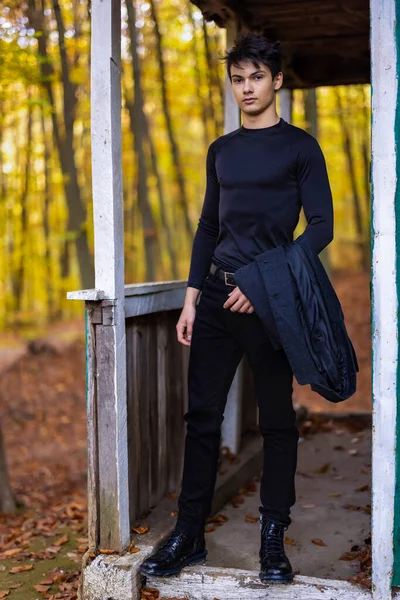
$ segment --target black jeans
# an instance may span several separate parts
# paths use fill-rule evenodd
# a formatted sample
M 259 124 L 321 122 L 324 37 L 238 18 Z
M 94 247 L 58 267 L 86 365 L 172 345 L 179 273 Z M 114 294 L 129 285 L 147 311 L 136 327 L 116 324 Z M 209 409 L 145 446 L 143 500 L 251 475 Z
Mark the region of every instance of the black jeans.
M 178 517 L 175 530 L 197 535 L 203 531 L 206 520 L 209 515 L 216 479 L 220 440 L 220 431 L 228 392 L 242 355 L 246 354 L 253 373 L 259 408 L 259 425 L 264 441 L 264 458 L 260 492 L 261 505 L 260 512 L 290 524 L 290 508 L 295 502 L 295 474 L 297 463 L 297 448 L 299 435 L 295 422 L 295 413 L 292 402 L 293 374 L 283 349 L 275 351 L 272 347 L 265 329 L 256 313 L 246 313 L 234 312 L 222 306 L 234 288 L 227 285 L 221 280 L 209 275 L 205 281 L 196 312 L 191 341 L 188 371 L 189 406 L 185 418 L 187 427 L 182 487 L 178 502 Z

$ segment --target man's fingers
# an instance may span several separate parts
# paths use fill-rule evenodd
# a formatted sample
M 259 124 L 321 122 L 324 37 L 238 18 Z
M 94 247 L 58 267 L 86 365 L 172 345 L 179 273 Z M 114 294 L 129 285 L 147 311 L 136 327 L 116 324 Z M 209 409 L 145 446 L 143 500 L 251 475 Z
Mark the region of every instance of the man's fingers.
M 235 302 L 231 308 L 232 309 L 230 310 L 235 312 L 239 310 L 247 300 L 245 297 L 241 297 Z
M 176 326 L 178 343 L 179 342 L 185 345 L 190 345 L 190 341 L 187 341 L 184 336 L 186 329 L 186 323 L 183 322 L 181 323 L 178 322 Z
M 239 312 L 247 312 L 248 309 L 251 305 L 249 300 L 246 300 L 240 309 Z

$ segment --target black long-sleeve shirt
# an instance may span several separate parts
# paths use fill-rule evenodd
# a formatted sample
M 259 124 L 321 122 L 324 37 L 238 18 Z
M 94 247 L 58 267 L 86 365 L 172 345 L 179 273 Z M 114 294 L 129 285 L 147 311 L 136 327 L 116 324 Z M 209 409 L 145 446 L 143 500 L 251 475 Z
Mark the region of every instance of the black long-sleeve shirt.
M 301 235 L 307 237 L 312 248 L 318 253 L 333 240 L 333 209 L 332 196 L 324 156 L 316 139 L 303 130 L 281 119 L 278 123 L 269 127 L 253 129 L 242 126 L 234 131 L 219 137 L 208 148 L 206 164 L 206 190 L 202 209 L 193 243 L 189 275 L 187 285 L 201 290 L 212 260 L 226 271 L 233 271 L 253 260 L 264 251 L 293 241 L 293 233 L 298 223 L 302 205 L 308 224 Z

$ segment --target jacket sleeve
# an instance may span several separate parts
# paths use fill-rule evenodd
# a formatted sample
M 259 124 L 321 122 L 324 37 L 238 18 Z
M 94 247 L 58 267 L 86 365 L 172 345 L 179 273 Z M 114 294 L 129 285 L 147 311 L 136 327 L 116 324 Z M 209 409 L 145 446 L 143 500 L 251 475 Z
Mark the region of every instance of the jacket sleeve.
M 187 287 L 193 287 L 201 290 L 209 269 L 211 261 L 219 233 L 219 201 L 220 191 L 219 184 L 215 167 L 215 146 L 213 142 L 208 149 L 206 161 L 206 190 L 203 205 L 196 232 L 194 237 L 191 255 L 191 260 Z
M 333 240 L 334 218 L 332 195 L 324 156 L 316 139 L 310 135 L 306 137 L 302 139 L 302 143 L 297 152 L 298 182 L 301 200 L 307 222 L 307 226 L 300 237 L 306 239 L 313 250 L 318 254 Z

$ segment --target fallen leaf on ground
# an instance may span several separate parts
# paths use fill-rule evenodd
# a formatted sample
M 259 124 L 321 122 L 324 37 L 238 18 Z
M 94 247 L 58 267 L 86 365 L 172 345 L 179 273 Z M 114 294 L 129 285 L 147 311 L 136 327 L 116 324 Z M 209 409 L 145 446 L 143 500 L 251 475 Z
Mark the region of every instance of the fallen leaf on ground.
M 366 485 L 360 486 L 360 487 L 355 489 L 356 492 L 360 492 L 369 491 L 370 487 L 369 484 L 364 484 Z
M 233 507 L 235 507 L 235 508 L 244 503 L 244 499 L 243 496 L 237 495 L 233 497 L 231 502 Z
M 342 507 L 348 510 L 357 511 L 361 509 L 361 507 L 356 505 L 350 504 L 346 504 Z
M 33 569 L 33 565 L 23 565 L 21 566 L 17 566 L 12 568 L 9 572 L 9 573 L 13 574 L 31 570 Z
M 292 546 L 296 546 L 296 544 L 295 540 L 287 536 L 285 536 L 284 540 L 287 545 Z
M 319 474 L 326 473 L 330 468 L 330 463 L 325 463 L 320 467 L 314 470 L 314 473 L 321 473 Z
M 50 588 L 52 586 L 46 585 L 48 586 L 39 584 L 38 585 L 34 585 L 34 589 L 38 592 L 47 592 Z
M 15 556 L 21 553 L 23 549 L 24 548 L 12 548 L 14 549 L 5 550 L 5 551 L 1 553 L 0 558 L 2 560 L 5 558 L 7 558 Z
M 311 540 L 313 544 L 317 545 L 318 546 L 326 546 L 328 545 L 324 543 L 322 539 L 318 538 L 315 538 Z
M 210 517 L 207 519 L 206 523 L 214 523 L 218 525 L 222 524 L 228 521 L 228 517 L 222 514 L 217 514 L 217 515 Z
M 55 542 L 54 543 L 55 546 L 60 546 L 67 542 L 68 542 L 68 536 L 66 535 L 64 535 Z
M 342 554 L 338 560 L 349 561 L 353 560 L 357 558 L 357 552 L 349 552 Z
M 149 531 L 149 527 L 147 526 L 138 526 L 140 527 L 133 528 L 132 531 L 141 535 L 142 535 L 148 532 Z
M 245 520 L 246 522 L 255 523 L 259 521 L 259 517 L 250 515 L 246 515 L 245 518 Z
M 4 598 L 10 593 L 9 590 L 0 590 L 0 599 Z

